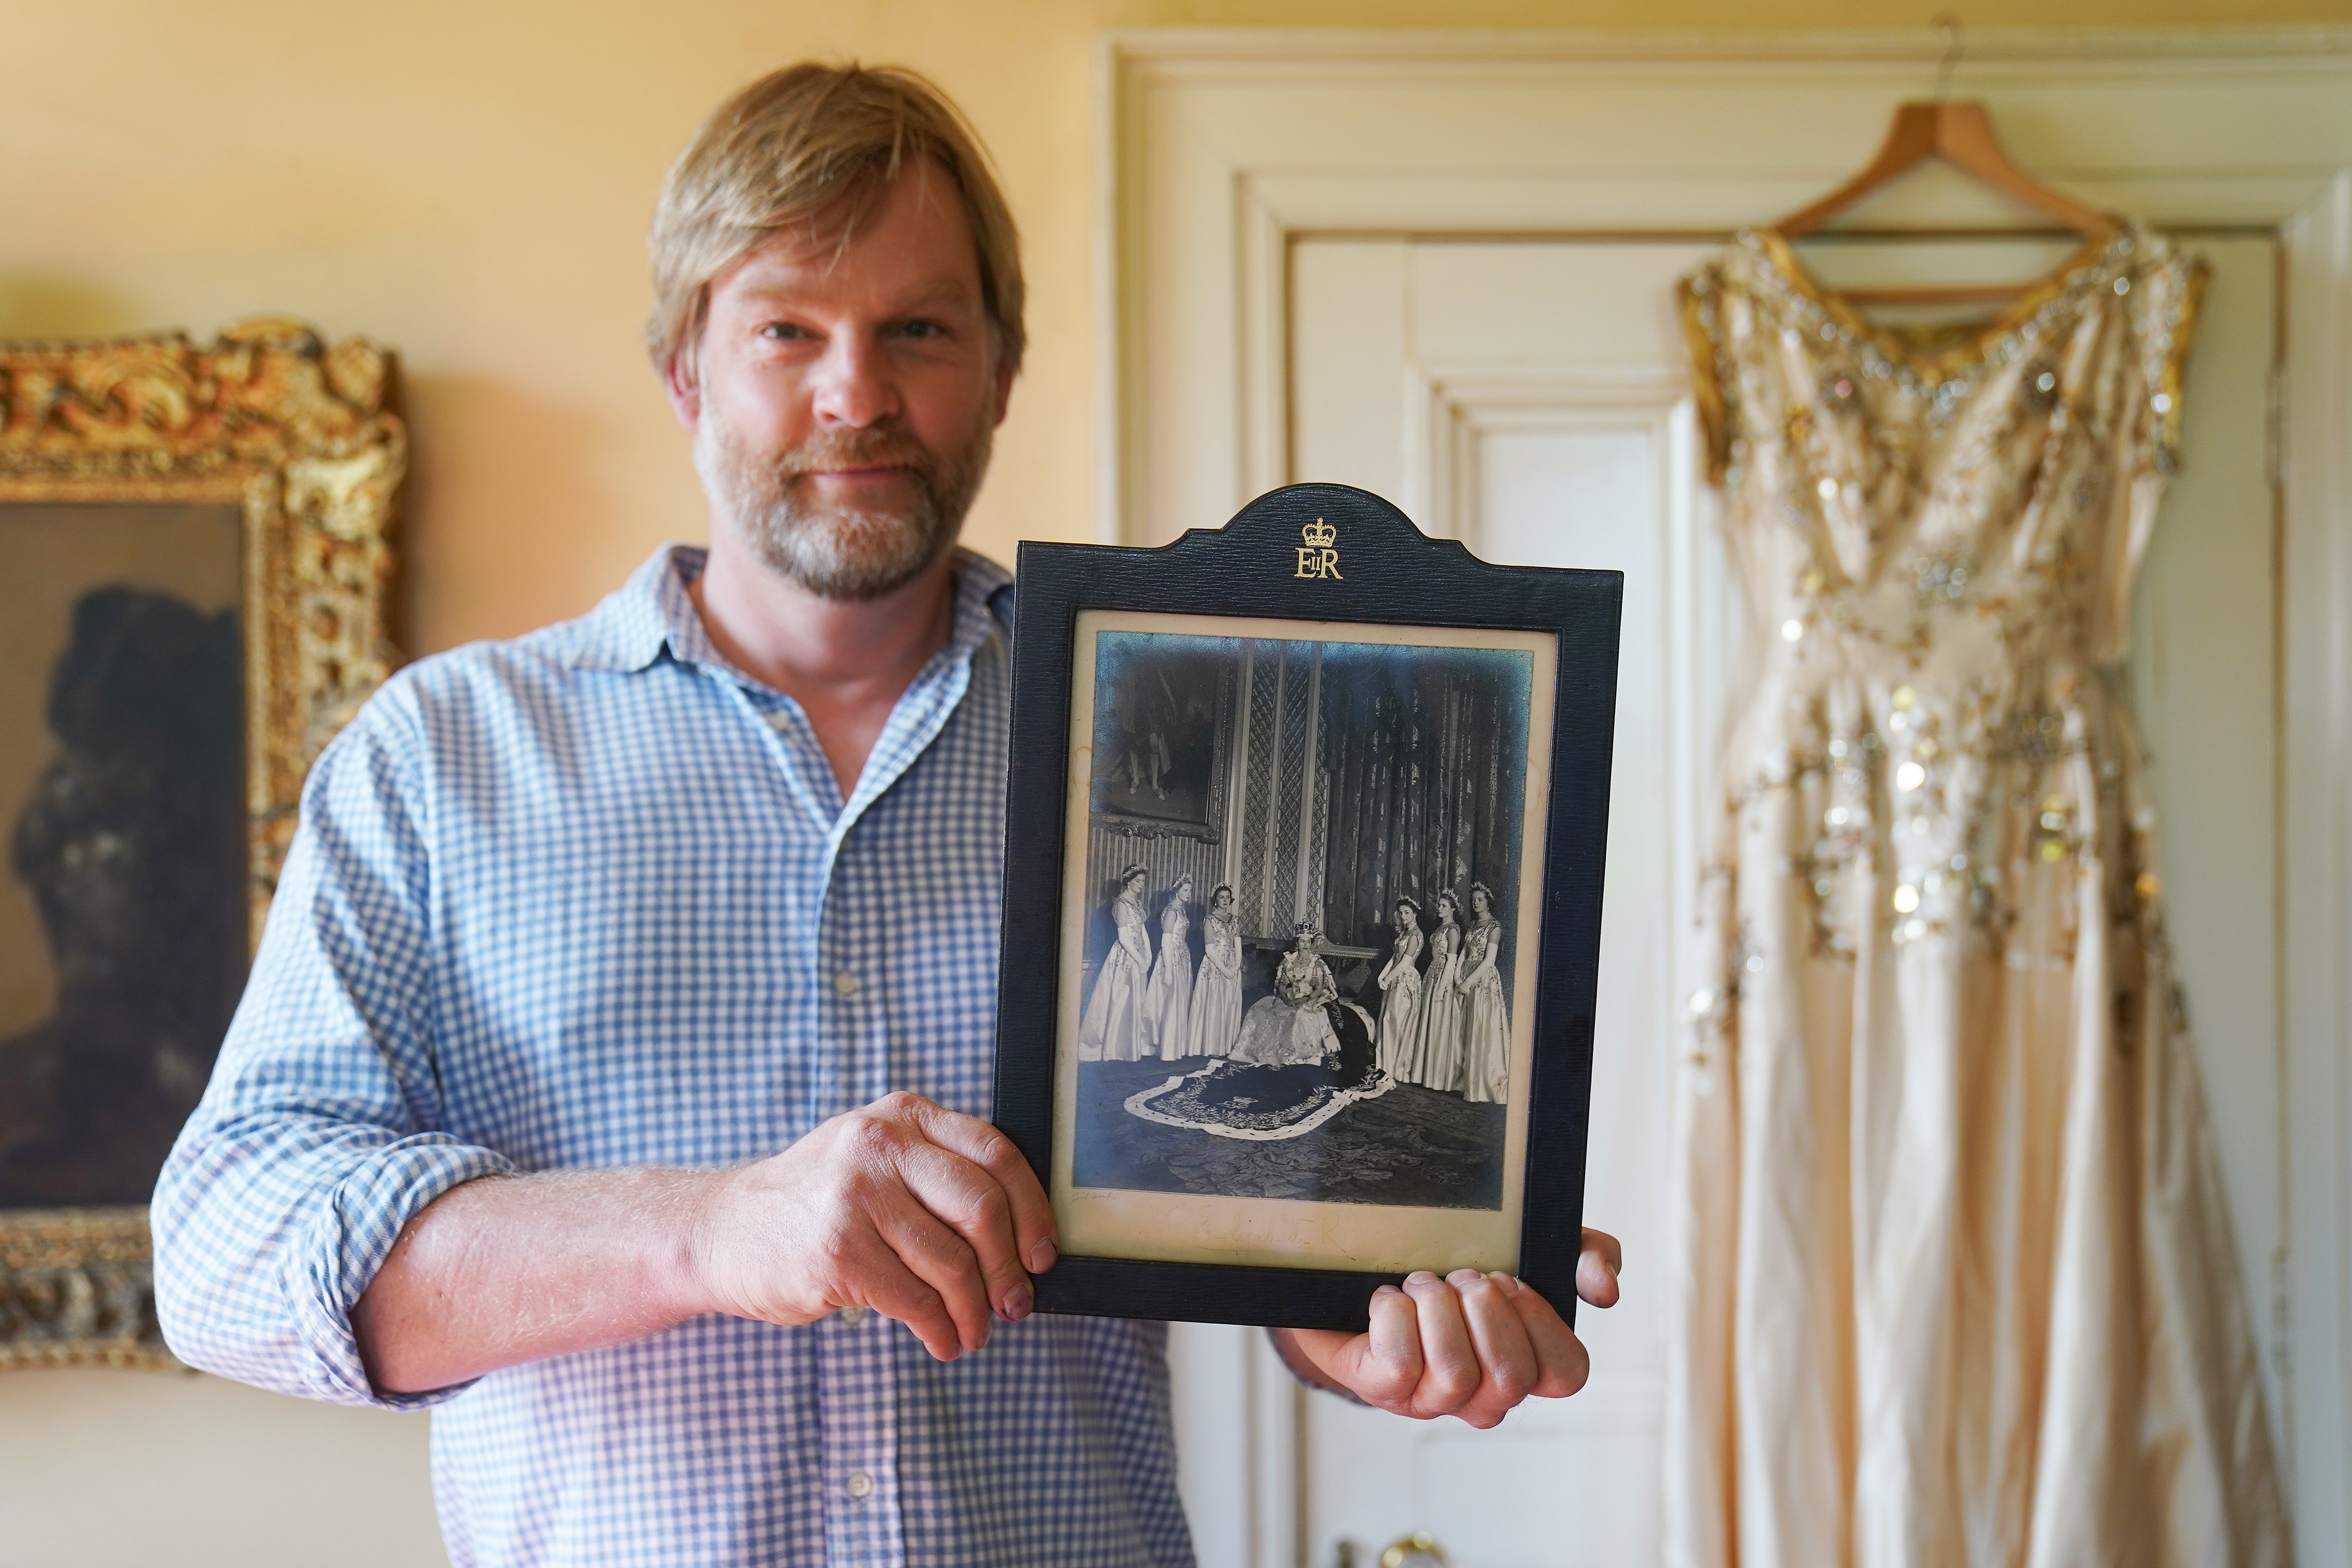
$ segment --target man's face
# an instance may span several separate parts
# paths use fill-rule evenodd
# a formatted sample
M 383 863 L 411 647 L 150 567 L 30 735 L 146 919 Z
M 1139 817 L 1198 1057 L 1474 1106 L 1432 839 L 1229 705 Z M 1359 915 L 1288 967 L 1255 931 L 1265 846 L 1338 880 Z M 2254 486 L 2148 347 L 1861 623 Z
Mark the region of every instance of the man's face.
M 927 158 L 899 174 L 843 246 L 835 224 L 795 225 L 779 232 L 712 284 L 696 382 L 673 368 L 669 390 L 680 417 L 695 433 L 695 459 L 719 526 L 730 528 L 771 567 L 826 598 L 875 599 L 918 577 L 951 545 L 986 467 L 992 432 L 1006 409 L 1013 372 L 996 362 L 982 292 L 976 247 L 951 181 Z

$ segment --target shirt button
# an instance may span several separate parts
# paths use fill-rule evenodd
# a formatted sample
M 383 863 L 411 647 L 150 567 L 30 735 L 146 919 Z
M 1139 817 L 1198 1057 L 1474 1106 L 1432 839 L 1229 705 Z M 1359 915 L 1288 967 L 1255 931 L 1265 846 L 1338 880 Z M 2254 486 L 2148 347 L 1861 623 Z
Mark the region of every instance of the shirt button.
M 866 1309 L 861 1305 L 853 1304 L 845 1307 L 839 1311 L 839 1317 L 844 1323 L 854 1326 L 862 1322 L 866 1315 Z
M 839 973 L 835 977 L 834 985 L 838 994 L 845 998 L 854 996 L 858 987 L 858 981 L 855 975 L 845 970 Z
M 853 1498 L 863 1500 L 874 1491 L 875 1482 L 870 1474 L 863 1470 L 851 1471 L 846 1479 L 846 1490 Z

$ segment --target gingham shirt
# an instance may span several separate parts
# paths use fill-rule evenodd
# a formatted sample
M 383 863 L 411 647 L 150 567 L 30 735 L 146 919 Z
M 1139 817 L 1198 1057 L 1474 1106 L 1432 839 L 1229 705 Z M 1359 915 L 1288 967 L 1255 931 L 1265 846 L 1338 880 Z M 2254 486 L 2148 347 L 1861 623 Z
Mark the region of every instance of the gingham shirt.
M 977 556 L 960 556 L 953 634 L 900 698 L 847 802 L 798 705 L 731 667 L 711 646 L 686 590 L 702 552 L 670 546 L 584 619 L 423 661 L 393 678 L 320 758 L 252 977 L 207 1092 L 163 1173 L 153 1208 L 158 1304 L 171 1346 L 192 1364 L 275 1390 L 354 1405 L 432 1406 L 435 1490 L 457 1564 L 1156 1565 L 1193 1562 L 1175 1486 L 1162 1326 L 1043 1315 L 998 1328 L 986 1350 L 941 1365 L 901 1325 L 871 1314 L 791 1328 L 709 1315 L 642 1341 L 524 1365 L 421 1397 L 377 1395 L 364 1375 L 347 1316 L 405 1221 L 451 1186 L 493 1172 L 642 1164 L 714 1166 L 772 1154 L 828 1118 L 903 1088 L 982 1116 L 989 1108 L 1009 705 L 1009 575 Z

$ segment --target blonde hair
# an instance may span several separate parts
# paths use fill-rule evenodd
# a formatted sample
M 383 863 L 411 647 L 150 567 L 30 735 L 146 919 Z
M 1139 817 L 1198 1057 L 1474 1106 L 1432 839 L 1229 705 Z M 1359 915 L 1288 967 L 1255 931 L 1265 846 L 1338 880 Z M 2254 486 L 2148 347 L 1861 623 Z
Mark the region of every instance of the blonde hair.
M 974 131 L 940 89 L 919 73 L 902 67 L 826 66 L 806 61 L 772 73 L 741 89 L 714 112 L 668 171 L 648 238 L 656 301 L 646 329 L 646 346 L 657 371 L 677 362 L 691 381 L 712 282 L 779 228 L 823 218 L 837 222 L 836 245 L 845 246 L 867 213 L 911 159 L 930 157 L 955 185 L 975 243 L 982 298 L 999 365 L 1018 369 L 1025 345 L 1024 292 L 1015 225 Z

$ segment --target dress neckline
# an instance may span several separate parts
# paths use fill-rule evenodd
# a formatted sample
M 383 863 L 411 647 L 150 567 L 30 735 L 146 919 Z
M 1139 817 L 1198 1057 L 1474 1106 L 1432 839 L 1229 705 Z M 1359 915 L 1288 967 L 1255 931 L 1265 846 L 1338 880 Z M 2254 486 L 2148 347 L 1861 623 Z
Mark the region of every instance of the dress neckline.
M 2088 240 L 2057 267 L 1988 321 L 1962 332 L 1949 347 L 1925 354 L 1900 335 L 1863 317 L 1843 294 L 1822 284 L 1796 256 L 1790 241 L 1777 230 L 1768 228 L 1747 231 L 1784 286 L 1820 308 L 1832 321 L 1872 344 L 1888 361 L 1906 367 L 1933 385 L 1958 362 L 1982 359 L 1994 342 L 2017 330 L 2096 267 L 2134 231 L 2127 223 L 2112 235 Z

